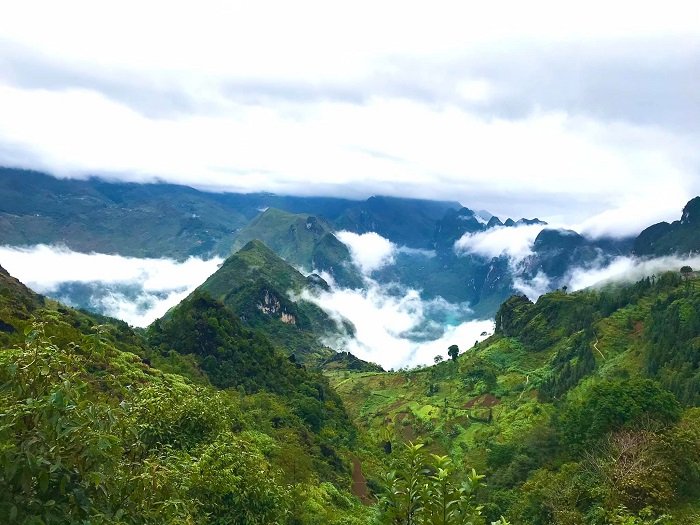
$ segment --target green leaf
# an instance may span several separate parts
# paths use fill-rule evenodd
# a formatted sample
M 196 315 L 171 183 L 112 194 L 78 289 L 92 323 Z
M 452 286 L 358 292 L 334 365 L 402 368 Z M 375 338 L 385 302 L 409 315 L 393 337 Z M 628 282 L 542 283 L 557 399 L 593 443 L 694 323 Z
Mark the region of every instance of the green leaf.
M 44 471 L 42 471 L 39 475 L 39 488 L 42 493 L 47 491 L 49 482 L 49 477 L 48 472 Z

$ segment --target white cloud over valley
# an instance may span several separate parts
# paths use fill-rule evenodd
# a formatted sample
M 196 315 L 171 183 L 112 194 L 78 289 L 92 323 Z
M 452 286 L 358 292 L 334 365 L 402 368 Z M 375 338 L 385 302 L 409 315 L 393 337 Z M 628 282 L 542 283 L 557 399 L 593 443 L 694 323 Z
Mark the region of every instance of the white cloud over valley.
M 66 285 L 81 285 L 80 290 L 89 295 L 90 307 L 107 315 L 121 319 L 135 326 L 146 326 L 166 313 L 168 309 L 177 304 L 212 274 L 223 261 L 220 257 L 207 260 L 190 258 L 183 262 L 167 259 L 145 259 L 106 254 L 76 252 L 63 247 L 38 245 L 24 248 L 0 246 L 0 264 L 10 273 L 38 293 L 67 300 Z
M 347 231 L 340 231 L 335 233 L 336 237 L 347 246 L 349 250 L 354 263 L 364 274 L 368 275 L 373 271 L 381 268 L 394 262 L 394 255 L 397 250 L 397 246 L 393 243 L 375 232 L 360 234 Z
M 609 264 L 597 266 L 591 269 L 575 268 L 571 270 L 567 278 L 570 290 L 578 290 L 594 286 L 598 286 L 613 282 L 631 283 L 648 276 L 655 275 L 668 271 L 677 271 L 683 266 L 688 265 L 696 269 L 700 269 L 700 256 L 683 257 L 673 256 L 660 257 L 651 259 L 644 259 L 623 256 L 613 259 Z
M 535 225 L 520 225 L 509 227 L 496 227 L 480 232 L 464 234 L 454 245 L 456 253 L 471 253 L 487 258 L 492 258 L 504 255 L 515 261 L 519 261 L 532 254 L 532 248 L 537 235 L 544 229 L 553 226 Z
M 458 344 L 462 350 L 470 348 L 476 340 L 483 339 L 482 333 L 486 331 L 490 335 L 493 331 L 493 320 L 475 320 L 459 322 L 455 324 L 440 324 L 438 334 L 429 340 L 415 338 L 415 331 L 428 321 L 428 310 L 436 304 L 422 300 L 418 291 L 409 289 L 394 289 L 390 286 L 383 286 L 370 279 L 365 290 L 338 289 L 314 294 L 307 292 L 301 297 L 316 304 L 338 320 L 348 319 L 354 324 L 356 331 L 355 336 L 327 342 L 339 350 L 347 350 L 364 360 L 379 363 L 386 369 L 431 364 L 436 354 L 446 357 L 448 347 L 452 344 Z M 449 308 L 449 303 L 441 306 Z M 462 312 L 463 317 L 467 317 L 466 312 Z

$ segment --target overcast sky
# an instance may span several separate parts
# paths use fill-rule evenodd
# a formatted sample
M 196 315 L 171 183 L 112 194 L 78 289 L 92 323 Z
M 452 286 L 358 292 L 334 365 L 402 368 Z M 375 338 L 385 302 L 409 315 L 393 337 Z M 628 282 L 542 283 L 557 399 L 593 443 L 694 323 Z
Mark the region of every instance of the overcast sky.
M 202 188 L 363 197 L 379 194 L 451 199 L 504 216 L 535 216 L 593 233 L 634 233 L 654 221 L 678 219 L 682 205 L 700 190 L 700 9 L 695 2 L 588 1 L 584 2 L 306 2 L 21 2 L 6 4 L 0 17 L 0 164 L 43 169 L 66 177 L 94 174 L 131 181 L 166 180 Z

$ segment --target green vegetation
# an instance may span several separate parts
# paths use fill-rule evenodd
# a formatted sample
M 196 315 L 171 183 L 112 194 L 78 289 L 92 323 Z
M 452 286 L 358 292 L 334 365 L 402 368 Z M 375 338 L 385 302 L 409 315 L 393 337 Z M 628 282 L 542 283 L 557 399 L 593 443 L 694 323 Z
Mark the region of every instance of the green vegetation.
M 512 296 L 497 309 L 495 335 L 472 347 L 471 341 L 457 341 L 429 367 L 387 373 L 348 354 L 335 354 L 319 343 L 319 336 L 339 328 L 318 308 L 293 296 L 303 289 L 328 286 L 319 276 L 305 278 L 259 240 L 250 240 L 195 292 L 147 330 L 135 330 L 120 322 L 70 309 L 33 293 L 0 268 L 0 522 L 24 524 L 82 523 L 99 524 L 183 523 L 202 524 L 412 524 L 623 525 L 700 523 L 700 281 L 690 268 L 643 279 L 636 283 L 570 293 L 559 289 L 533 303 L 523 296 Z M 288 234 L 293 241 L 277 248 L 335 264 L 343 255 L 320 220 L 268 210 L 259 221 L 277 220 L 271 239 Z M 407 270 L 416 280 L 429 267 L 433 282 L 450 289 L 456 273 L 436 271 L 445 258 L 421 254 L 426 266 Z M 506 291 L 483 275 L 483 305 Z M 391 212 L 359 208 L 360 219 L 391 218 Z M 680 224 L 695 220 L 691 205 Z M 462 258 L 463 268 L 479 265 L 475 259 Z
M 362 281 L 358 271 L 352 264 L 348 248 L 334 236 L 332 226 L 322 218 L 306 214 L 293 214 L 270 207 L 238 232 L 234 245 L 234 250 L 241 248 L 251 241 L 257 240 L 261 241 L 279 256 L 289 263 L 310 270 L 326 271 L 332 275 L 338 284 L 345 287 L 362 287 Z
M 497 334 L 456 358 L 427 368 L 389 373 L 328 373 L 353 419 L 370 440 L 365 451 L 364 463 L 369 485 L 380 487 L 389 462 L 401 451 L 401 442 L 422 442 L 429 453 L 449 458 L 461 483 L 467 480 L 471 467 L 484 474 L 486 483 L 475 493 L 487 522 L 506 517 L 512 524 L 597 524 L 700 523 L 700 403 L 697 396 L 698 357 L 700 280 L 669 273 L 630 285 L 570 293 L 555 291 L 533 303 L 523 297 L 513 297 L 504 303 L 496 316 Z
M 338 329 L 336 323 L 314 304 L 302 300 L 294 301 L 290 298 L 289 293 L 301 293 L 303 289 L 327 286 L 321 278 L 307 279 L 259 241 L 255 240 L 250 242 L 226 260 L 222 266 L 198 288 L 223 303 L 242 319 L 249 327 L 262 330 L 281 352 L 295 355 L 301 362 L 318 363 L 332 356 L 334 352 L 319 342 L 320 337 L 328 333 L 336 333 Z M 352 325 L 348 323 L 343 328 L 352 334 Z
M 376 510 L 363 506 L 347 491 L 350 485 L 348 449 L 354 443 L 354 430 L 335 395 L 322 377 L 294 364 L 280 354 L 259 334 L 247 329 L 219 303 L 201 295 L 193 297 L 158 328 L 153 329 L 158 348 L 122 323 L 97 325 L 95 318 L 38 297 L 0 270 L 0 310 L 5 328 L 0 360 L 0 514 L 3 523 L 198 524 L 365 524 L 372 520 Z M 197 382 L 153 368 L 158 356 L 183 351 L 195 340 L 195 359 L 172 360 Z M 179 321 L 198 335 L 178 342 L 179 348 L 165 347 L 186 334 L 174 326 Z M 203 364 L 213 351 L 223 363 L 211 376 Z M 232 388 L 214 389 L 210 384 Z

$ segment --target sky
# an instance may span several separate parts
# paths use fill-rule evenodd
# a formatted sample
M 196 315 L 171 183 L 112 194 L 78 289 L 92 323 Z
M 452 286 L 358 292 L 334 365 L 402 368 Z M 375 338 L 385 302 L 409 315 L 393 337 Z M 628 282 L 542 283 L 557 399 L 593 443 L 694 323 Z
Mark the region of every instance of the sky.
M 44 170 L 63 177 L 96 175 L 115 180 L 144 181 L 165 180 L 218 191 L 271 191 L 284 194 L 341 196 L 361 199 L 376 194 L 455 200 L 502 216 L 535 217 L 572 226 L 593 236 L 635 234 L 650 223 L 677 218 L 684 203 L 700 191 L 700 10 L 694 2 L 552 2 L 269 2 L 34 2 L 30 0 L 6 5 L 0 18 L 0 164 Z

